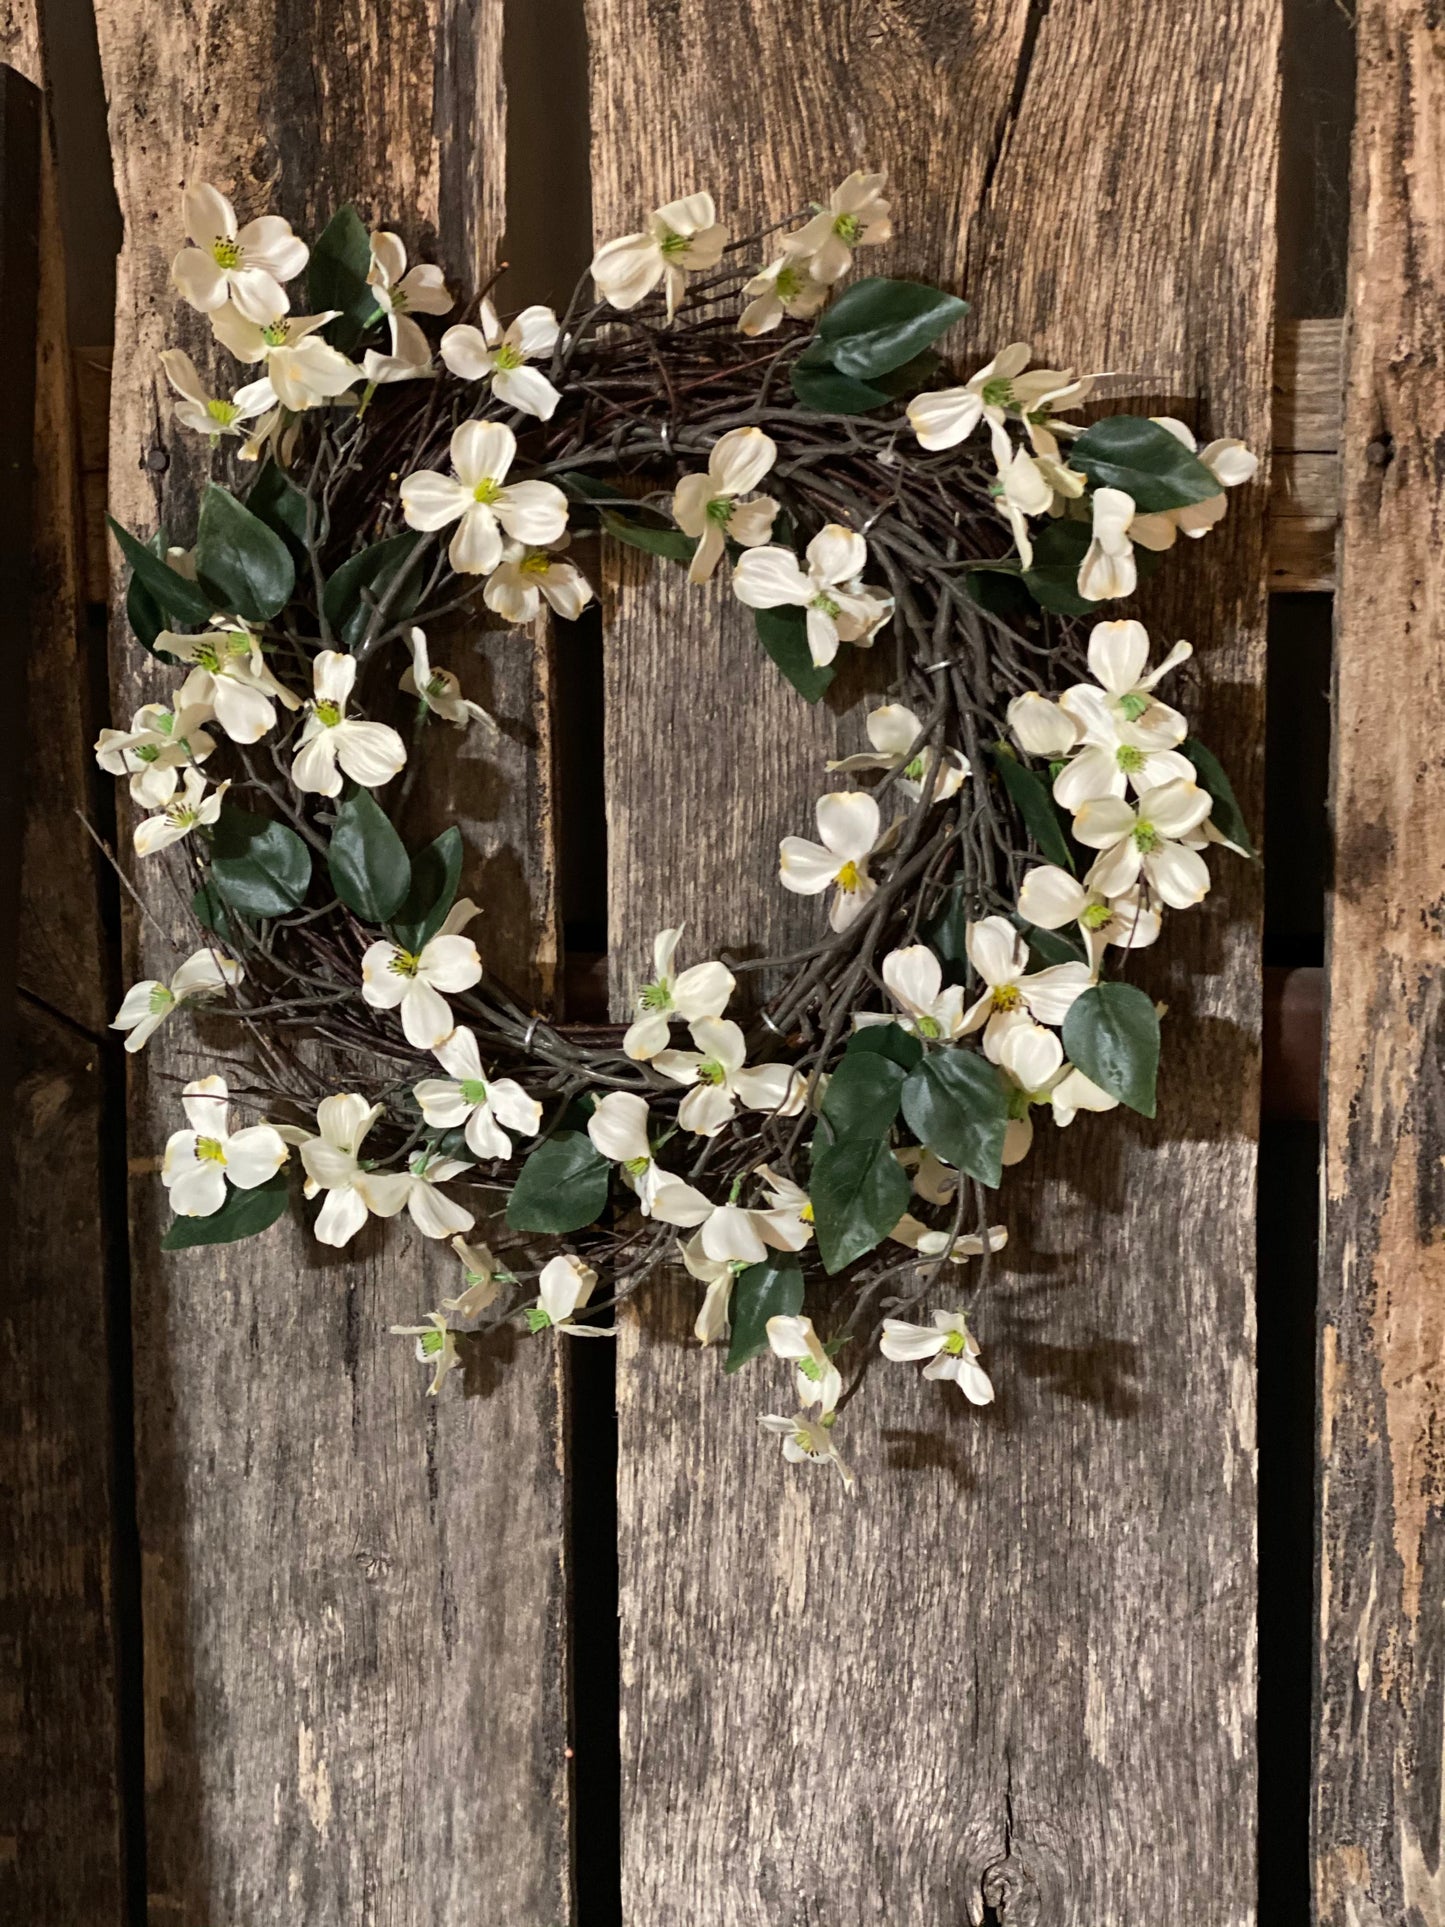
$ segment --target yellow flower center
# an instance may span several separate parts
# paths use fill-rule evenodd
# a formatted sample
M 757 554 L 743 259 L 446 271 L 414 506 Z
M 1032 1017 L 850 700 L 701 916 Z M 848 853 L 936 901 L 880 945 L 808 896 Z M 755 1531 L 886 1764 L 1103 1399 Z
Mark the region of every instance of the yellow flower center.
M 513 344 L 505 341 L 496 349 L 494 365 L 496 372 L 510 372 L 522 367 L 524 360 L 523 353 Z
M 239 268 L 242 262 L 242 249 L 235 238 L 218 237 L 211 243 L 211 253 L 216 264 L 225 271 L 233 271 Z
M 938 1039 L 942 1034 L 940 1024 L 932 1017 L 926 1015 L 915 1019 L 915 1028 L 918 1035 L 927 1039 L 934 1040 Z
M 269 346 L 274 348 L 285 345 L 289 339 L 289 321 L 283 318 L 278 318 L 262 328 L 263 341 Z
M 648 1168 L 651 1162 L 650 1158 L 646 1156 L 637 1156 L 624 1162 L 623 1168 L 630 1175 L 635 1177 L 643 1174 Z
M 487 477 L 479 481 L 473 489 L 473 498 L 476 503 L 486 506 L 494 504 L 502 494 L 502 485 L 493 478 Z
M 967 1334 L 961 1330 L 950 1331 L 942 1348 L 946 1355 L 959 1356 L 965 1353 L 967 1345 Z
M 993 986 L 991 993 L 991 1004 L 993 1011 L 1005 1012 L 1022 1009 L 1024 1001 L 1022 993 L 1016 984 Z
M 410 978 L 416 978 L 420 964 L 420 955 L 398 948 L 389 961 L 388 968 L 395 974 Z
M 860 888 L 862 876 L 858 862 L 849 859 L 837 872 L 835 880 L 838 888 L 845 893 L 854 893 Z
M 862 225 L 857 215 L 852 213 L 842 213 L 837 216 L 833 224 L 833 232 L 849 247 L 857 242 L 862 230 Z
M 809 1200 L 802 1206 L 799 1215 L 802 1221 L 810 1225 L 815 1222 L 814 1208 Z
M 199 1136 L 196 1143 L 196 1155 L 200 1160 L 224 1165 L 226 1161 L 224 1146 L 220 1140 L 206 1136 Z
M 1135 746 L 1125 744 L 1119 746 L 1116 752 L 1116 764 L 1119 770 L 1127 775 L 1135 773 L 1142 769 L 1145 761 L 1144 752 Z
M 320 699 L 314 703 L 313 707 L 316 717 L 326 727 L 335 728 L 342 720 L 342 712 L 336 703 L 328 699 Z
M 184 831 L 194 827 L 199 819 L 197 811 L 186 803 L 173 803 L 166 811 L 166 819 L 175 827 Z
M 222 428 L 228 427 L 234 422 L 239 412 L 238 408 L 233 402 L 218 398 L 207 401 L 205 413 Z
M 1080 920 L 1088 930 L 1096 932 L 1106 928 L 1113 920 L 1114 912 L 1108 903 L 1101 902 L 1088 905 Z
M 547 576 L 552 566 L 552 557 L 544 551 L 538 550 L 529 550 L 518 565 L 520 573 L 540 577 Z

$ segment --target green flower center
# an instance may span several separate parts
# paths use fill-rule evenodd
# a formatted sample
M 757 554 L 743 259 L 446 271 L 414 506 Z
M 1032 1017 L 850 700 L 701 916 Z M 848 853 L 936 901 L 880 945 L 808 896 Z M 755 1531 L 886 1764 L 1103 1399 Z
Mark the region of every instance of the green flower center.
M 805 284 L 803 273 L 796 266 L 788 265 L 780 269 L 775 280 L 775 292 L 781 300 L 786 301 L 794 298 L 803 291 Z
M 199 1136 L 196 1143 L 196 1155 L 200 1160 L 224 1165 L 226 1161 L 224 1146 L 220 1140 L 207 1136 Z
M 1148 695 L 1138 691 L 1132 691 L 1117 699 L 1117 707 L 1126 720 L 1132 723 L 1137 721 L 1149 707 L 1151 699 Z
M 149 1001 L 149 1013 L 155 1017 L 167 1013 L 176 1001 L 173 993 L 164 985 L 157 983 L 151 991 Z
M 634 1177 L 640 1176 L 645 1173 L 652 1161 L 648 1156 L 637 1156 L 624 1162 L 623 1168 L 625 1172 Z
M 511 372 L 523 366 L 524 358 L 520 350 L 513 344 L 504 341 L 495 351 L 494 368 L 495 372 Z
M 725 496 L 719 496 L 712 499 L 707 503 L 705 512 L 708 519 L 720 526 L 726 526 L 732 513 L 732 500 Z
M 158 746 L 146 744 L 138 746 L 133 752 L 138 761 L 149 764 L 157 761 L 162 753 Z
M 669 1011 L 672 1007 L 671 986 L 666 982 L 661 981 L 645 984 L 639 995 L 639 1003 L 644 1012 Z
M 399 286 L 387 290 L 392 313 L 398 314 L 405 313 L 409 305 L 409 298 L 405 290 Z
M 1134 843 L 1141 855 L 1151 854 L 1158 849 L 1162 840 L 1154 826 L 1146 821 L 1140 820 L 1135 826 L 1132 835 Z
M 216 645 L 210 642 L 202 642 L 196 646 L 193 660 L 198 666 L 213 674 L 218 674 L 221 669 L 221 654 Z
M 981 393 L 985 406 L 999 408 L 1007 407 L 1013 399 L 1013 384 L 1011 379 L 999 376 L 994 376 L 984 384 Z
M 460 1085 L 461 1095 L 468 1105 L 479 1105 L 486 1102 L 488 1093 L 486 1083 L 479 1079 L 463 1079 Z
M 427 1358 L 432 1358 L 441 1354 L 447 1333 L 433 1329 L 418 1335 L 418 1347 L 422 1355 Z
M 920 755 L 907 764 L 903 771 L 904 777 L 911 781 L 918 782 L 922 780 L 925 772 L 924 758 Z
M 808 606 L 835 620 L 841 612 L 840 606 L 835 600 L 825 593 L 818 593 Z
M 324 698 L 316 701 L 313 706 L 316 717 L 326 728 L 334 728 L 342 721 L 342 713 L 340 707 L 333 701 Z
M 689 246 L 689 237 L 669 230 L 665 232 L 658 242 L 658 248 L 665 259 L 672 260 L 686 252 Z
M 501 484 L 493 478 L 487 477 L 479 481 L 473 489 L 473 498 L 476 503 L 486 506 L 494 504 L 502 494 Z
M 197 811 L 186 803 L 174 803 L 166 810 L 166 818 L 175 827 L 184 831 L 193 828 L 199 819 Z
M 548 1328 L 552 1323 L 550 1315 L 539 1306 L 527 1308 L 526 1317 L 529 1332 L 534 1335 Z
M 848 247 L 856 243 L 862 231 L 862 224 L 858 216 L 852 213 L 841 213 L 834 219 L 833 232 Z
M 207 401 L 206 412 L 220 427 L 228 427 L 236 420 L 239 410 L 234 402 L 217 398 Z
M 544 550 L 529 550 L 518 566 L 520 573 L 540 577 L 547 576 L 552 566 L 552 557 Z
M 242 260 L 242 251 L 237 240 L 233 238 L 218 237 L 212 242 L 211 251 L 215 263 L 224 270 L 231 271 L 240 267 Z
M 1119 746 L 1116 752 L 1116 764 L 1120 771 L 1126 774 L 1136 773 L 1143 768 L 1145 761 L 1145 753 L 1134 745 L 1123 744 Z
M 425 686 L 425 694 L 433 698 L 445 696 L 449 690 L 448 678 L 442 671 L 435 671 Z
M 269 346 L 274 348 L 285 345 L 289 339 L 289 321 L 283 318 L 278 318 L 262 328 L 263 341 Z
M 949 1333 L 942 1348 L 945 1355 L 958 1356 L 964 1354 L 967 1344 L 967 1334 L 961 1330 L 954 1330 Z
M 1088 905 L 1079 920 L 1089 931 L 1098 931 L 1104 929 L 1112 922 L 1114 913 L 1110 905 L 1104 901 Z
M 723 1086 L 726 1074 L 722 1064 L 716 1059 L 706 1059 L 698 1066 L 698 1082 L 712 1086 Z
M 942 1036 L 941 1025 L 932 1017 L 927 1015 L 915 1019 L 915 1029 L 918 1035 L 927 1039 L 936 1040 Z
M 803 1377 L 814 1383 L 820 1382 L 822 1377 L 822 1368 L 814 1357 L 805 1356 L 796 1361 L 798 1370 Z
M 395 974 L 411 978 L 417 977 L 420 964 L 420 955 L 398 948 L 394 953 L 388 967 Z

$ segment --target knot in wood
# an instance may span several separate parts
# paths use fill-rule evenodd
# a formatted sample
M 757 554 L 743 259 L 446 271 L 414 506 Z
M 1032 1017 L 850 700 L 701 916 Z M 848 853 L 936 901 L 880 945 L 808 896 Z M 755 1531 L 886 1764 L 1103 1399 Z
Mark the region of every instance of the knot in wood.
M 981 1883 L 982 1896 L 987 1910 L 985 1921 L 997 1923 L 997 1927 L 1037 1927 L 1041 1919 L 1040 1890 L 1033 1872 L 1019 1855 L 1011 1852 L 1004 1858 L 990 1864 L 984 1871 Z
M 167 450 L 159 444 L 153 444 L 147 451 L 144 458 L 144 466 L 150 474 L 163 474 L 169 467 L 169 455 Z

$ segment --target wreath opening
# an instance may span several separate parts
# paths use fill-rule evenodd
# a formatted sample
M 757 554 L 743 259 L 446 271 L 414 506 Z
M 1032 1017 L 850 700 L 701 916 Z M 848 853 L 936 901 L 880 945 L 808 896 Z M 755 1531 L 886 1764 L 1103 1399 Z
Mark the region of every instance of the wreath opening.
M 193 925 L 172 971 L 131 987 L 114 1022 L 134 1052 L 183 1004 L 236 1038 L 225 1068 L 187 1081 L 161 1173 L 175 1215 L 164 1247 L 210 1246 L 263 1233 L 304 1195 L 314 1236 L 334 1248 L 399 1212 L 460 1259 L 455 1293 L 409 1328 L 437 1393 L 468 1339 L 508 1319 L 538 1334 L 608 1335 L 598 1319 L 679 1259 L 702 1290 L 696 1335 L 735 1371 L 763 1352 L 788 1361 L 796 1410 L 761 1417 L 788 1459 L 834 1463 L 852 1490 L 836 1427 L 874 1357 L 913 1362 L 987 1404 L 976 1308 L 1006 1234 L 990 1199 L 1044 1122 L 1123 1107 L 1154 1115 L 1160 1014 L 1125 974 L 1131 955 L 1209 891 L 1211 846 L 1253 854 L 1227 775 L 1172 702 L 1192 649 L 1181 640 L 1156 660 L 1141 622 L 1097 618 L 1183 537 L 1204 536 L 1256 462 L 1233 438 L 1199 447 L 1183 422 L 1114 413 L 1079 419 L 1108 378 L 1041 367 L 1015 342 L 964 379 L 938 347 L 967 304 L 920 281 L 851 274 L 857 254 L 893 237 L 883 175 L 857 173 L 803 218 L 734 242 L 703 193 L 658 208 L 639 232 L 603 246 L 563 317 L 534 305 L 504 323 L 486 288 L 433 344 L 416 317 L 456 316 L 442 273 L 344 207 L 309 249 L 277 215 L 239 223 L 214 187 L 189 188 L 173 282 L 251 379 L 216 389 L 180 349 L 161 356 L 180 427 L 208 438 L 217 460 L 186 549 L 110 524 L 130 569 L 125 613 L 164 693 L 97 741 L 99 764 L 129 784 L 137 859 L 169 865 Z M 820 900 L 818 938 L 791 958 L 691 957 L 683 929 L 662 930 L 624 1035 L 568 1030 L 513 996 L 486 965 L 485 906 L 465 895 L 467 852 L 455 825 L 424 845 L 402 833 L 430 733 L 495 727 L 428 639 L 483 607 L 509 626 L 578 618 L 594 590 L 566 548 L 572 531 L 598 531 L 705 581 L 723 573 L 757 625 L 759 669 L 817 703 L 846 649 L 892 647 L 895 673 L 857 751 L 828 763 L 813 823 L 781 842 L 779 887 Z M 769 986 L 739 1023 L 741 975 Z M 287 285 L 305 273 L 308 314 L 293 315 Z

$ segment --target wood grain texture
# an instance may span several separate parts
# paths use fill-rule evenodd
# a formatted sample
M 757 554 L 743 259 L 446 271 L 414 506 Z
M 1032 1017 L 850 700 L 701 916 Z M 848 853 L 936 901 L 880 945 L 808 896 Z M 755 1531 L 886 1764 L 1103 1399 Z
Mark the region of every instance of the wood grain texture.
M 174 1082 L 206 1061 L 177 1025 L 131 1080 L 138 1480 L 144 1568 L 147 1812 L 152 1919 L 185 1927 L 286 1918 L 389 1927 L 490 1916 L 550 1924 L 568 1916 L 559 1387 L 548 1352 L 473 1358 L 464 1396 L 428 1405 L 419 1366 L 386 1326 L 414 1320 L 452 1281 L 456 1260 L 395 1226 L 334 1256 L 287 1222 L 255 1244 L 164 1259 L 155 1247 L 165 1214 L 153 1161 L 175 1119 Z M 121 259 L 111 425 L 112 507 L 132 528 L 189 530 L 207 459 L 172 428 L 156 352 L 175 340 L 206 356 L 205 327 L 167 287 L 183 181 L 211 178 L 252 213 L 282 209 L 304 233 L 347 198 L 469 285 L 491 265 L 504 220 L 501 0 L 416 0 L 401 6 L 283 0 L 173 8 L 104 0 L 97 9 L 126 245 Z M 487 907 L 486 956 L 499 970 L 540 991 L 553 920 L 545 761 L 535 748 L 544 673 L 525 639 L 491 636 L 474 656 L 454 643 L 448 660 L 503 721 L 501 746 L 453 745 L 433 803 L 458 819 L 468 851 L 462 884 Z M 113 655 L 115 706 L 124 713 L 167 680 L 139 663 L 117 612 Z M 128 973 L 170 961 L 150 926 L 130 928 Z M 150 907 L 169 919 L 165 887 L 141 874 Z
M 760 1363 L 730 1382 L 685 1349 L 696 1287 L 626 1331 L 619 1360 L 625 1912 L 649 1927 L 846 1927 L 854 1921 L 1064 1923 L 1167 1920 L 1179 1927 L 1241 1927 L 1254 1917 L 1253 1606 L 1253 1172 L 1258 1109 L 1259 901 L 1257 877 L 1238 865 L 1219 871 L 1222 903 L 1172 927 L 1144 979 L 1172 1008 L 1160 1121 L 1118 1119 L 1044 1144 L 1001 1200 L 1012 1230 L 1007 1273 L 980 1318 L 1000 1401 L 983 1416 L 884 1366 L 846 1422 L 864 1493 L 853 1507 L 829 1479 L 790 1479 L 755 1419 L 787 1396 L 782 1372 Z M 854 164 L 889 165 L 898 188 L 899 247 L 866 264 L 953 281 L 973 300 L 972 351 L 1032 337 L 1040 361 L 1142 371 L 1141 390 L 1203 430 L 1269 446 L 1278 12 L 1276 0 L 1115 5 L 751 3 L 724 11 L 657 0 L 591 0 L 598 236 L 631 228 L 638 212 L 692 186 L 710 186 L 739 225 L 824 191 Z M 626 989 L 658 924 L 690 914 L 689 960 L 741 930 L 761 945 L 814 925 L 774 885 L 777 829 L 804 828 L 835 722 L 808 714 L 757 662 L 715 597 L 688 602 L 670 585 L 621 592 L 612 608 L 608 697 L 614 996 Z M 1262 702 L 1263 486 L 1253 488 L 1204 552 L 1176 559 L 1148 610 L 1158 633 L 1193 637 L 1207 676 L 1200 721 L 1257 811 Z M 862 726 L 856 711 L 836 724 L 851 747 Z
M 1445 883 L 1445 614 L 1438 541 L 1445 501 L 1439 430 L 1445 417 L 1445 16 L 1403 0 L 1365 0 L 1358 10 L 1359 56 L 1347 330 L 1340 581 L 1337 601 L 1333 797 L 1335 852 L 1329 947 L 1325 1231 L 1321 1285 L 1320 1620 L 1315 1847 L 1316 1918 L 1323 1927 L 1431 1927 L 1445 1916 L 1442 1803 L 1445 1534 L 1441 1511 L 1445 1401 Z
M 1272 591 L 1331 592 L 1335 585 L 1335 556 L 1339 514 L 1339 451 L 1344 379 L 1340 360 L 1342 323 L 1334 318 L 1280 323 L 1276 342 L 1273 400 L 1273 461 L 1269 513 L 1269 586 Z
M 42 130 L 40 266 L 36 318 L 35 465 L 29 621 L 22 661 L 29 726 L 19 734 L 23 744 L 16 1082 L 6 1120 L 6 1289 L 0 1323 L 0 1364 L 7 1388 L 0 1431 L 0 1803 L 0 1916 L 119 1927 L 125 1902 L 118 1790 L 116 1677 L 111 1586 L 113 1542 L 107 1288 L 101 1190 L 104 1095 L 95 1032 L 108 1016 L 97 881 L 90 846 L 73 812 L 91 802 L 88 746 L 94 734 L 80 606 L 78 480 L 53 142 L 48 119 Z M 47 75 L 34 0 L 0 3 L 0 59 L 43 87 Z

